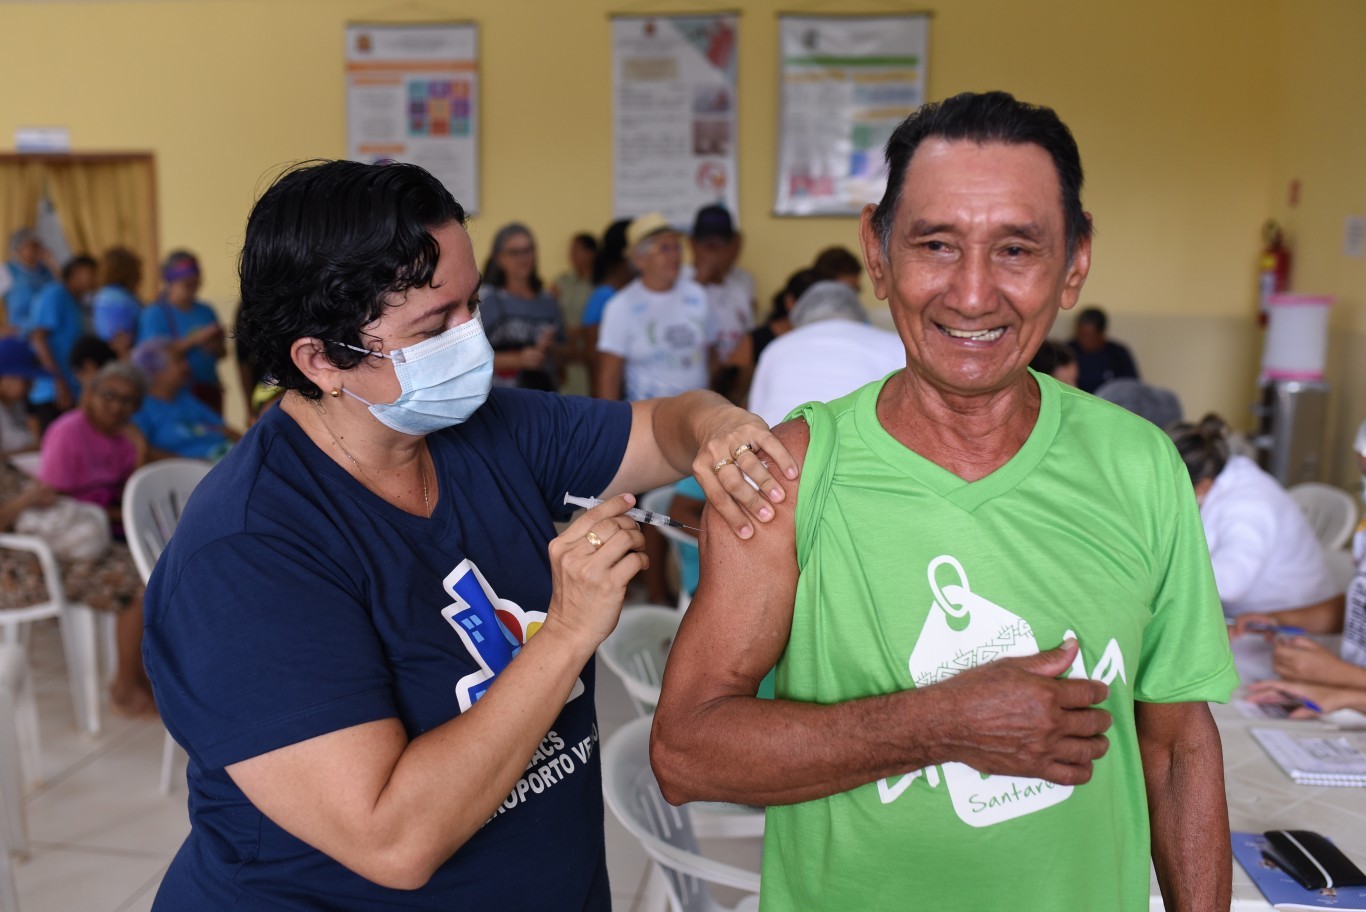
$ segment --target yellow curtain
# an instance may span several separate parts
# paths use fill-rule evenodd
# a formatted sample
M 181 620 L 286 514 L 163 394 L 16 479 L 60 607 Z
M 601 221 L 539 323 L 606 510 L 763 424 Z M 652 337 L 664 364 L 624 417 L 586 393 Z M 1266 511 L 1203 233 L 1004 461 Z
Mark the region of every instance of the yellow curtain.
M 28 157 L 20 155 L 0 158 L 0 223 L 6 243 L 11 233 L 21 227 L 32 227 L 40 200 L 46 191 L 60 219 L 73 253 L 86 253 L 98 259 L 110 246 L 123 245 L 141 257 L 144 265 L 141 297 L 149 300 L 157 291 L 158 248 L 156 226 L 154 168 L 151 155 L 99 158 L 73 155 L 69 158 L 53 156 Z

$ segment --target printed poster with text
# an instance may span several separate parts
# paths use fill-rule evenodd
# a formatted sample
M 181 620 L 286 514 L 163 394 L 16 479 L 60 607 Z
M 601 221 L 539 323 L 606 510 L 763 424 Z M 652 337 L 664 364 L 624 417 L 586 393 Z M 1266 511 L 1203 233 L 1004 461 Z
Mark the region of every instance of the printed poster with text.
M 866 203 L 879 201 L 887 182 L 883 147 L 897 125 L 926 100 L 928 17 L 924 15 L 852 17 L 780 16 L 781 108 L 775 213 L 779 215 L 857 215 Z
M 658 211 L 679 228 L 690 226 L 697 208 L 717 202 L 736 213 L 736 14 L 686 16 L 613 17 L 614 164 L 614 214 L 623 218 Z
M 477 27 L 473 24 L 351 24 L 346 27 L 346 58 L 348 158 L 366 162 L 393 160 L 420 165 L 438 178 L 469 213 L 478 212 L 478 110 Z

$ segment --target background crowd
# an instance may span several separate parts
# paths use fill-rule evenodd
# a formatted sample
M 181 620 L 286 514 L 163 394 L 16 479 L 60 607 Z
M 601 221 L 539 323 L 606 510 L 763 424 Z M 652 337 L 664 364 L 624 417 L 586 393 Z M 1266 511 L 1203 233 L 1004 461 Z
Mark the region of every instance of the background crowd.
M 599 235 L 584 231 L 572 237 L 563 265 L 547 280 L 533 228 L 516 221 L 493 234 L 477 308 L 494 351 L 494 385 L 634 401 L 711 388 L 775 425 L 803 401 L 833 399 L 899 368 L 905 355 L 897 334 L 874 325 L 860 302 L 862 263 L 854 252 L 838 245 L 811 252 L 761 306 L 754 278 L 740 263 L 744 240 L 727 208 L 712 204 L 698 210 L 689 231 L 680 231 L 656 212 L 615 220 Z M 59 553 L 71 596 L 120 612 L 124 660 L 114 687 L 114 706 L 136 713 L 154 710 L 137 655 L 141 589 L 121 537 L 119 506 L 122 487 L 136 467 L 161 457 L 220 458 L 241 434 L 223 421 L 223 387 L 218 373 L 229 335 L 211 306 L 198 299 L 202 271 L 193 252 L 173 250 L 160 265 L 160 291 L 151 302 L 138 299 L 145 264 L 123 246 L 56 264 L 32 230 L 19 230 L 10 240 L 4 336 L 0 341 L 0 453 L 11 458 L 0 469 L 0 522 L 5 528 L 70 529 L 64 499 L 97 507 L 108 523 L 107 544 L 84 552 L 61 543 Z M 1109 336 L 1105 311 L 1091 306 L 1077 313 L 1072 339 L 1046 340 L 1030 366 L 1130 410 L 1169 430 L 1190 467 L 1227 615 L 1295 620 L 1312 633 L 1344 629 L 1347 581 L 1331 571 L 1308 525 L 1279 483 L 1254 464 L 1249 447 L 1217 416 L 1187 424 L 1175 393 L 1143 382 L 1134 353 Z M 646 581 L 650 601 L 670 605 L 696 587 L 696 550 L 680 548 L 681 573 L 667 574 L 666 541 L 647 528 L 652 562 Z M 1366 684 L 1351 674 L 1320 673 L 1282 657 L 1276 669 L 1302 687 L 1355 685 L 1359 692 L 1316 692 L 1334 706 L 1366 704 Z M 0 605 L 32 602 L 39 575 L 31 557 L 0 553 Z M 239 343 L 238 374 L 252 423 L 280 394 Z M 670 511 L 695 527 L 703 504 L 696 480 L 684 480 L 673 494 Z M 1292 699 L 1284 686 L 1265 698 Z

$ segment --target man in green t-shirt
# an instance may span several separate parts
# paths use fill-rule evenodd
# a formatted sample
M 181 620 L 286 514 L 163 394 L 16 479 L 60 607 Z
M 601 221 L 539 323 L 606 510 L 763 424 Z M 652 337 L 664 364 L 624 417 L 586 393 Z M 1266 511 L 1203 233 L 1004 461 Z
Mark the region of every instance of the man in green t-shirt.
M 907 352 L 906 368 L 828 405 L 802 406 L 776 434 L 804 464 L 769 529 L 747 541 L 703 534 L 701 585 L 674 644 L 656 717 L 651 757 L 670 801 L 723 800 L 767 805 L 762 910 L 884 909 L 1147 910 L 1150 856 L 1168 909 L 1228 909 L 1231 865 L 1219 737 L 1205 701 L 1226 699 L 1237 684 L 1196 506 L 1183 467 L 1163 433 L 1138 417 L 1027 369 L 1060 310 L 1075 306 L 1089 269 L 1091 223 L 1080 202 L 1082 169 L 1075 141 L 1054 112 L 990 92 L 926 105 L 905 121 L 888 142 L 889 180 L 884 200 L 863 212 L 861 239 L 870 279 L 889 307 Z M 745 447 L 715 469 L 727 485 L 759 468 Z M 776 700 L 755 700 L 758 682 L 776 665 Z

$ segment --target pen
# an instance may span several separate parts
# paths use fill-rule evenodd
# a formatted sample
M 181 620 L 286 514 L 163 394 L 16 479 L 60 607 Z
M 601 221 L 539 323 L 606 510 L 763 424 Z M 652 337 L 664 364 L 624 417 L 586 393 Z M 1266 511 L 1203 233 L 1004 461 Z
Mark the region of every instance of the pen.
M 1318 714 L 1323 714 L 1324 712 L 1321 706 L 1306 698 L 1300 697 L 1294 698 L 1304 707 Z
M 627 510 L 624 515 L 638 522 L 656 526 L 662 526 L 687 529 L 696 532 L 700 531 L 671 518 L 666 515 L 633 507 Z M 564 503 L 578 506 L 586 509 L 600 505 L 604 501 L 591 497 L 579 497 L 566 493 L 564 497 Z
M 1303 628 L 1298 626 L 1269 624 L 1264 622 L 1251 622 L 1244 626 L 1247 631 L 1258 633 L 1272 633 L 1283 636 L 1304 636 L 1308 632 Z M 1226 622 L 1231 626 L 1237 621 L 1231 618 L 1226 618 Z

